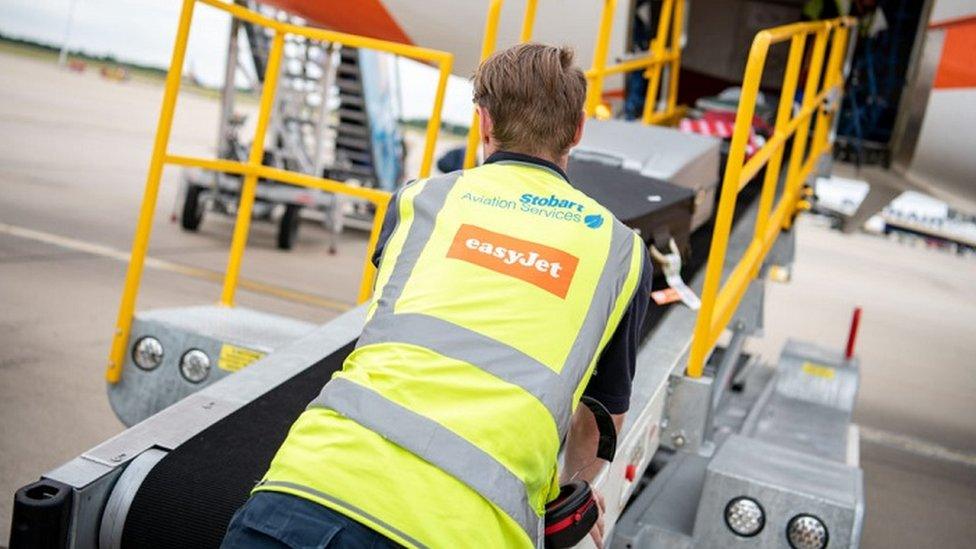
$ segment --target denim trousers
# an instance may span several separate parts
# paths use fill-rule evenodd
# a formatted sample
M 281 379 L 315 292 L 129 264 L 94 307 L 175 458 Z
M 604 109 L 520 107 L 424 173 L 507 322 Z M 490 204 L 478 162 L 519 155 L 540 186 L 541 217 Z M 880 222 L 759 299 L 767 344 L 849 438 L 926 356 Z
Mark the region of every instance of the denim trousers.
M 253 495 L 233 516 L 222 544 L 221 549 L 316 549 L 320 548 L 361 549 L 391 549 L 401 547 L 397 543 L 362 524 L 330 509 L 309 500 L 283 493 L 261 491 Z

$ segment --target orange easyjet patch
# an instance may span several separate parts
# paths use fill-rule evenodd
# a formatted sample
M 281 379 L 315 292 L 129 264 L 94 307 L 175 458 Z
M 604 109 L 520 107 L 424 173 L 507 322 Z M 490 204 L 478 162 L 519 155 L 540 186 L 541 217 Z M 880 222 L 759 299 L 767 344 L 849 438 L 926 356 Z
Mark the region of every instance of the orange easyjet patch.
M 469 262 L 503 274 L 511 276 L 532 284 L 561 298 L 565 298 L 578 264 L 578 258 L 563 251 L 537 243 L 515 238 L 463 223 L 456 234 L 447 255 L 449 257 Z

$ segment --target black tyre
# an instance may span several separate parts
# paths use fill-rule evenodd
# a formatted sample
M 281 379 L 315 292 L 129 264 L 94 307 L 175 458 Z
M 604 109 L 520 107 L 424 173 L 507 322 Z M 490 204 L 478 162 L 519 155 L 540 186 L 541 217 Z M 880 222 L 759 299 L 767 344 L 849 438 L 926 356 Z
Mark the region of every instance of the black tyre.
M 288 204 L 280 220 L 276 246 L 280 249 L 287 250 L 291 250 L 296 239 L 300 222 L 300 214 L 301 206 L 292 204 Z
M 201 199 L 205 187 L 194 185 L 190 185 L 187 190 L 181 214 L 181 225 L 184 230 L 191 231 L 197 231 L 202 221 L 204 214 L 204 205 Z

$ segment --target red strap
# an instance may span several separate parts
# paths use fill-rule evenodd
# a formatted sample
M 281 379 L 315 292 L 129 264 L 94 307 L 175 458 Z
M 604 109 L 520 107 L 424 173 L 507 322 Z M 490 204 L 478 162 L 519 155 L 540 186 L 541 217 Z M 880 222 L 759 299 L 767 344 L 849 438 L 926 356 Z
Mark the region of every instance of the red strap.
M 577 511 L 556 523 L 553 524 L 546 527 L 544 531 L 545 535 L 549 535 L 562 530 L 580 521 L 582 517 L 593 504 L 595 500 L 591 498 L 579 509 Z

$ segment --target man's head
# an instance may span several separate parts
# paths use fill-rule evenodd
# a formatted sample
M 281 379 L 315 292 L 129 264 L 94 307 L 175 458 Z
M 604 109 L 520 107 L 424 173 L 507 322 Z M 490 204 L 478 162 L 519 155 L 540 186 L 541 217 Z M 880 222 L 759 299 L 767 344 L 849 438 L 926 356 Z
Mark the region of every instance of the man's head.
M 586 81 L 583 72 L 573 65 L 574 56 L 571 49 L 537 44 L 521 44 L 496 53 L 484 61 L 474 73 L 474 101 L 481 116 L 481 135 L 487 154 L 500 150 L 536 155 L 563 164 L 570 148 L 579 142 L 582 134 L 583 108 L 586 92 Z

